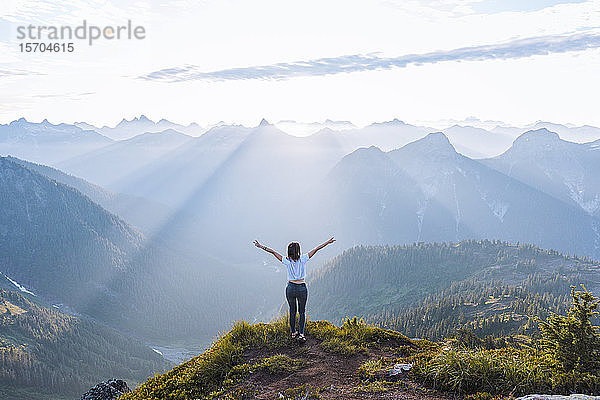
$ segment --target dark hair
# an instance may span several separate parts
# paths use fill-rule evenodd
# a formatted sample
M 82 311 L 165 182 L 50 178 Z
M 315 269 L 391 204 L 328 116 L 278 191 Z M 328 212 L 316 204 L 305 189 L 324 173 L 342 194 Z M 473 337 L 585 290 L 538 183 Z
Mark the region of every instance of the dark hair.
M 300 251 L 300 247 L 299 243 L 295 242 L 293 242 L 288 245 L 288 258 L 292 260 L 293 261 L 297 261 L 300 257 L 301 253 Z

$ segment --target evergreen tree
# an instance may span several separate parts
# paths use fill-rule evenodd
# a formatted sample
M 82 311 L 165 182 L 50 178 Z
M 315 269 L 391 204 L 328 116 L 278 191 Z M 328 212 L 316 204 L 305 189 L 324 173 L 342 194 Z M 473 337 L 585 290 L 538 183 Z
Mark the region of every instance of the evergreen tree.
M 600 370 L 600 336 L 597 327 L 592 325 L 592 320 L 598 316 L 598 308 L 600 299 L 589 293 L 582 284 L 583 291 L 575 291 L 575 287 L 571 288 L 572 304 L 567 315 L 553 315 L 545 321 L 540 321 L 539 326 L 542 333 L 542 345 L 549 359 L 552 363 L 566 371 L 588 372 Z

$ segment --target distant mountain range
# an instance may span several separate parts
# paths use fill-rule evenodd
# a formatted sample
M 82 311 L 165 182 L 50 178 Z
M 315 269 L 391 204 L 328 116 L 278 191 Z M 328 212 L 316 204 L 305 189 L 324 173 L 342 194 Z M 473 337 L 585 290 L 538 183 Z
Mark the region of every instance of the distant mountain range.
M 600 180 L 597 175 L 600 170 L 600 140 L 593 142 L 580 144 L 570 142 L 560 139 L 559 135 L 544 128 L 528 132 L 519 137 L 508 151 L 498 157 L 481 161 L 485 164 L 507 175 L 515 178 L 568 204 L 575 205 L 590 214 L 600 217 Z
M 170 153 L 190 141 L 192 137 L 171 129 L 167 129 L 163 131 L 143 133 L 129 139 L 120 140 L 109 145 L 93 151 L 56 164 L 58 168 L 79 176 L 103 186 L 114 186 L 112 179 L 116 177 L 127 176 L 141 172 L 154 161 Z
M 567 126 L 550 122 L 538 121 L 526 130 L 537 130 L 543 128 L 556 133 L 559 135 L 561 139 L 578 143 L 584 143 L 599 140 L 600 138 L 600 128 L 588 125 L 578 126 Z
M 351 129 L 356 129 L 355 125 L 349 121 L 336 121 L 328 119 L 323 122 L 313 122 L 307 123 L 290 120 L 283 120 L 275 123 L 275 126 L 283 131 L 296 136 L 307 136 L 315 133 L 325 128 L 337 131 Z
M 64 124 L 54 125 L 45 120 L 40 123 L 31 123 L 22 118 L 5 125 L 0 125 L 0 155 L 11 155 L 33 161 L 48 164 L 54 164 L 105 146 L 113 143 L 111 139 L 93 130 L 83 129 L 74 125 Z
M 399 149 L 386 153 L 375 147 L 359 150 L 343 158 L 325 179 L 309 191 L 316 194 L 306 201 L 312 204 L 302 221 L 313 215 L 330 231 L 353 244 L 369 243 L 373 244 L 408 243 L 415 241 L 456 241 L 472 238 L 500 238 L 511 241 L 521 241 L 576 254 L 599 256 L 598 220 L 576 205 L 565 203 L 554 197 L 457 153 L 442 133 L 435 133 Z
M 336 129 L 326 128 L 306 137 L 291 136 L 264 120 L 256 128 L 221 124 L 194 138 L 172 128 L 152 133 L 142 133 L 129 139 L 114 141 L 91 131 L 109 143 L 86 153 L 49 164 L 117 193 L 126 193 L 132 200 L 127 208 L 95 198 L 99 203 L 145 231 L 189 248 L 201 242 L 204 251 L 227 258 L 237 254 L 237 263 L 255 255 L 246 245 L 259 233 L 267 241 L 285 246 L 279 236 L 292 235 L 310 243 L 321 241 L 325 230 L 353 243 L 407 243 L 424 240 L 459 240 L 471 238 L 496 238 L 525 241 L 571 253 L 594 256 L 600 253 L 598 211 L 600 204 L 600 180 L 593 175 L 598 163 L 597 142 L 582 144 L 566 142 L 543 128 L 520 135 L 517 128 L 498 127 L 492 130 L 458 125 L 451 126 L 442 134 L 431 135 L 431 129 L 407 124 L 398 120 L 356 128 L 345 123 L 325 122 Z M 143 116 L 119 125 L 141 131 L 166 127 Z M 39 136 L 52 137 L 49 131 L 43 134 L 47 121 L 39 125 L 18 121 L 10 125 L 28 126 L 21 137 Z M 588 138 L 593 136 L 593 128 L 559 126 L 563 134 Z M 60 131 L 87 136 L 91 132 L 63 124 Z M 300 216 L 297 223 L 280 225 L 291 213 Z M 492 154 L 496 157 L 475 160 L 463 154 L 481 157 Z M 231 245 L 243 248 L 240 254 L 228 251 Z M 64 147 L 71 145 L 62 134 Z M 236 226 L 235 233 L 228 230 L 228 226 Z M 321 229 L 312 221 L 320 221 Z
M 80 171 L 86 179 L 101 178 L 81 165 L 84 158 L 69 160 L 91 152 L 90 157 L 104 159 L 102 167 L 115 164 L 120 167 L 118 151 L 134 150 L 134 154 L 139 154 L 141 148 L 147 147 L 152 154 L 141 158 L 121 162 L 133 170 L 143 166 L 148 161 L 161 155 L 157 149 L 172 150 L 188 136 L 199 137 L 214 128 L 249 130 L 245 127 L 225 124 L 221 122 L 211 127 L 201 127 L 197 124 L 182 125 L 163 119 L 156 123 L 143 115 L 129 120 L 124 119 L 113 127 L 104 126 L 100 128 L 84 122 L 54 125 L 45 120 L 40 123 L 32 123 L 23 118 L 0 126 L 0 155 L 9 155 L 44 164 L 56 166 L 65 161 L 63 168 L 73 168 L 73 172 Z M 502 125 L 493 126 L 494 121 L 481 122 L 474 120 L 451 124 L 447 127 L 439 129 L 423 126 L 413 125 L 396 119 L 387 122 L 375 123 L 359 128 L 347 121 L 327 121 L 316 123 L 305 123 L 288 120 L 277 122 L 275 126 L 285 132 L 296 136 L 333 136 L 346 154 L 362 147 L 376 146 L 385 151 L 399 148 L 432 132 L 443 131 L 458 152 L 472 158 L 487 158 L 496 156 L 507 150 L 515 138 L 526 131 L 544 128 L 557 133 L 562 139 L 578 143 L 589 142 L 600 139 L 600 128 L 586 125 L 582 126 L 563 125 L 540 121 L 525 127 L 514 127 Z M 115 141 L 124 141 L 143 134 L 162 132 L 166 134 L 140 138 L 123 145 L 108 149 L 108 153 L 94 151 L 110 145 Z
M 101 134 L 114 140 L 124 140 L 129 139 L 141 134 L 161 132 L 167 130 L 174 130 L 194 136 L 201 134 L 204 130 L 198 124 L 192 123 L 186 126 L 174 123 L 163 118 L 157 122 L 152 121 L 144 115 L 139 116 L 141 117 L 136 117 L 131 120 L 126 120 L 124 117 L 115 127 L 104 126 L 99 128 L 84 122 L 77 122 L 74 125 L 87 130 L 94 130 Z
M 151 197 L 174 207 L 180 213 L 198 215 L 200 225 L 209 227 L 202 240 L 210 251 L 226 254 L 229 247 L 240 248 L 246 258 L 253 249 L 245 247 L 258 233 L 267 241 L 285 246 L 279 237 L 297 237 L 308 243 L 316 243 L 329 231 L 347 244 L 374 243 L 384 244 L 481 238 L 500 238 L 505 240 L 529 242 L 570 253 L 597 257 L 600 251 L 599 220 L 584 206 L 589 203 L 565 202 L 544 187 L 539 187 L 490 167 L 491 160 L 477 161 L 457 153 L 443 133 L 430 134 L 397 150 L 385 152 L 376 147 L 361 148 L 343 157 L 346 151 L 331 131 L 302 138 L 290 136 L 268 123 L 240 133 L 216 147 L 211 141 L 218 138 L 231 137 L 232 131 L 222 127 L 197 140 L 197 146 L 184 146 L 177 151 L 178 156 L 159 160 L 148 173 L 117 188 L 141 196 Z M 590 174 L 590 191 L 599 180 Z M 294 223 L 281 223 L 291 217 Z M 522 141 L 517 139 L 515 146 L 519 147 Z M 236 226 L 234 232 L 226 227 Z

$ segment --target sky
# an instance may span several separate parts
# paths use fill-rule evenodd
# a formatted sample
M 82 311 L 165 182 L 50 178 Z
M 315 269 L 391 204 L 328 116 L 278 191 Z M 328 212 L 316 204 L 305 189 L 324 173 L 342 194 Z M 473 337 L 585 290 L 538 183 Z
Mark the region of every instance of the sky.
M 328 0 L 295 2 L 283 0 L 180 0 L 170 1 L 112 0 L 2 0 L 0 10 L 0 124 L 22 117 L 35 121 L 68 122 L 85 121 L 102 127 L 143 114 L 155 120 L 163 118 L 186 124 L 194 121 L 204 126 L 223 121 L 254 126 L 264 117 L 269 121 L 290 120 L 302 121 L 347 120 L 359 125 L 398 118 L 406 122 L 427 124 L 443 120 L 464 120 L 471 117 L 521 126 L 540 120 L 579 125 L 587 124 L 599 126 L 598 95 L 600 88 L 600 0 L 578 1 L 552 0 Z M 99 39 L 94 41 L 74 39 L 74 52 L 20 52 L 20 45 L 37 40 L 17 38 L 19 26 L 81 26 L 85 19 L 87 26 L 114 27 L 130 24 L 144 28 L 144 39 Z M 44 38 L 45 43 L 70 42 Z

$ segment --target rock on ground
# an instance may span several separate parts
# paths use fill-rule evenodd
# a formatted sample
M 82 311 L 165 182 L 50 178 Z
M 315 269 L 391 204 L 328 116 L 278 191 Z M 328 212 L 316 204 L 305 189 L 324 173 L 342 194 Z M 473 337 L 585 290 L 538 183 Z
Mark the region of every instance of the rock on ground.
M 127 385 L 125 381 L 118 379 L 112 379 L 105 382 L 100 383 L 95 386 L 83 395 L 82 394 L 81 400 L 113 400 L 117 398 L 123 394 L 131 391 Z

